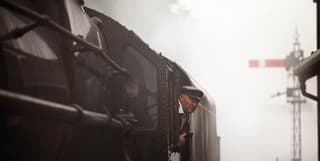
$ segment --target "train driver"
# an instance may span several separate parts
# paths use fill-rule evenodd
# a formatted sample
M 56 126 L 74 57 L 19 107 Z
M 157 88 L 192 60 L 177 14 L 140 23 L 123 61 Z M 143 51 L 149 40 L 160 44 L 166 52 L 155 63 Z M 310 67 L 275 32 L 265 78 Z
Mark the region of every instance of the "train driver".
M 183 153 L 184 146 L 186 143 L 186 138 L 191 134 L 190 131 L 190 113 L 194 112 L 196 109 L 198 105 L 203 94 L 203 92 L 197 88 L 193 86 L 182 86 L 178 100 L 178 113 L 180 114 L 181 118 L 180 130 L 179 143 L 181 149 L 181 153 Z

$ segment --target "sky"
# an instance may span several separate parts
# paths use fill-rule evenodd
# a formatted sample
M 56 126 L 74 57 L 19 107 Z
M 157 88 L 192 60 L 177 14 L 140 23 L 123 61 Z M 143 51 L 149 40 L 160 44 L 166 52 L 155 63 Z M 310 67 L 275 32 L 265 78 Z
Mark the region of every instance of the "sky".
M 218 134 L 221 138 L 221 161 L 271 161 L 277 158 L 281 161 L 291 161 L 292 143 L 292 106 L 286 102 L 286 96 L 269 97 L 277 92 L 281 92 L 286 89 L 288 75 L 284 68 L 248 68 L 248 59 L 284 58 L 293 50 L 294 35 L 296 28 L 299 34 L 299 40 L 305 56 L 309 56 L 311 52 L 316 49 L 316 7 L 312 0 L 207 0 L 92 0 L 86 1 L 86 5 L 105 13 L 136 33 L 153 49 L 181 65 L 211 96 L 216 103 Z M 306 98 L 306 103 L 302 105 L 302 160 L 311 161 L 317 161 L 316 103 Z M 307 85 L 309 91 L 315 93 L 315 80 L 310 80 Z

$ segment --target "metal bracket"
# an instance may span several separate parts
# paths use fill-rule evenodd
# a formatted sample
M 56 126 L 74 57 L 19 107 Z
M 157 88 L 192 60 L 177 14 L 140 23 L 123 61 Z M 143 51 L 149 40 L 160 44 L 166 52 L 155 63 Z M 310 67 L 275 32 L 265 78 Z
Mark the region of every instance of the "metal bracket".
M 316 101 L 318 100 L 318 97 L 313 95 L 313 94 L 308 93 L 306 90 L 306 80 L 304 79 L 299 79 L 301 91 L 304 96 L 313 100 Z

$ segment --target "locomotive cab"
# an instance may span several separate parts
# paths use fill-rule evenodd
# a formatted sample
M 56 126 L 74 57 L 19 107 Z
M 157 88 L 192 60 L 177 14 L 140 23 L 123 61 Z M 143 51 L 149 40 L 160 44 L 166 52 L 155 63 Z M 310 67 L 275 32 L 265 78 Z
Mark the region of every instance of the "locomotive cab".
M 170 151 L 169 147 L 177 143 L 179 124 L 176 108 L 179 88 L 183 85 L 194 85 L 187 74 L 178 66 L 168 59 L 154 51 L 135 34 L 114 20 L 94 10 L 85 7 L 82 0 L 61 0 L 53 2 L 45 2 L 38 0 L 27 1 L 17 0 L 10 2 L 2 0 L 0 4 L 0 36 L 0 72 L 1 76 L 0 81 L 0 127 L 2 131 L 0 153 L 3 160 L 58 160 L 97 161 L 101 160 L 163 161 L 169 159 Z M 195 133 L 189 147 L 189 160 L 216 160 L 199 153 L 204 151 L 204 146 L 209 147 L 208 139 L 216 140 L 215 116 L 210 115 L 200 110 L 200 114 L 195 114 L 192 125 Z M 203 102 L 203 106 L 215 108 L 208 100 Z M 210 126 L 211 130 L 203 130 L 205 126 Z M 218 151 L 214 148 L 209 150 Z

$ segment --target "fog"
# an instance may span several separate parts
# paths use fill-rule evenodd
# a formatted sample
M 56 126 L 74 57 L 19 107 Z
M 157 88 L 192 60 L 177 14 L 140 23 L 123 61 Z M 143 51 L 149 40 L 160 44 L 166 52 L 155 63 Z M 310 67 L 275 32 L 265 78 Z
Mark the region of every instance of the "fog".
M 217 107 L 217 114 L 218 134 L 221 138 L 221 161 L 272 161 L 279 157 L 279 161 L 291 161 L 292 145 L 292 110 L 291 105 L 286 103 L 286 96 L 271 98 L 270 96 L 279 91 L 285 91 L 287 84 L 287 74 L 284 68 L 262 68 L 254 69 L 248 67 L 248 59 L 285 58 L 293 48 L 294 36 L 296 27 L 300 36 L 299 39 L 306 56 L 309 56 L 311 51 L 316 50 L 316 25 L 315 4 L 310 0 L 202 0 L 92 0 L 86 1 L 86 5 L 110 16 L 137 34 L 153 49 L 181 65 L 213 98 Z M 307 98 L 307 103 L 302 105 L 302 160 L 309 161 L 317 161 L 316 104 Z M 309 90 L 315 92 L 315 80 L 308 82 Z

